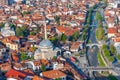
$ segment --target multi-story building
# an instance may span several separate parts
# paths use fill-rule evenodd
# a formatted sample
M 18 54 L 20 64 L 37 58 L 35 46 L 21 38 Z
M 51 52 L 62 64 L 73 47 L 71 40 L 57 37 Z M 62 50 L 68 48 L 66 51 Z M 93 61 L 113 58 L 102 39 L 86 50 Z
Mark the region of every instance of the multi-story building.
M 10 36 L 14 36 L 15 35 L 15 31 L 11 29 L 10 28 L 8 23 L 4 24 L 6 25 L 1 29 L 1 32 L 2 36 L 6 37 Z
M 8 0 L 0 0 L 0 5 L 4 5 L 8 4 Z
M 2 40 L 2 41 L 6 46 L 8 48 L 14 50 L 18 50 L 19 46 L 19 38 L 15 36 L 9 36 L 11 37 L 7 37 Z
M 44 78 L 50 79 L 51 80 L 55 80 L 59 78 L 61 79 L 59 80 L 66 80 L 66 74 L 58 70 L 51 70 L 47 71 L 40 73 L 40 76 Z
M 12 5 L 14 1 L 15 0 L 0 0 L 0 5 Z

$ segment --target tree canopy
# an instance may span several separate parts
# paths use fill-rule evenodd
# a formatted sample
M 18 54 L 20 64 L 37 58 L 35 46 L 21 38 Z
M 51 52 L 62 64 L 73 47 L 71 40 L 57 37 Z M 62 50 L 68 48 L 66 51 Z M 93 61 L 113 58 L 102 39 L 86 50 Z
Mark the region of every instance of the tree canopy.
M 30 35 L 35 35 L 36 34 L 33 30 L 32 32 L 31 30 Z
M 56 25 L 60 25 L 60 17 L 59 16 L 55 16 L 54 18 L 56 23 L 58 24 Z
M 61 78 L 57 78 L 54 80 L 63 80 Z
M 80 35 L 79 31 L 77 31 L 73 33 L 72 38 L 76 40 L 78 39 Z
M 28 36 L 29 32 L 26 26 L 21 26 L 23 27 L 19 28 L 17 26 L 16 30 L 15 28 L 16 36 Z
M 22 31 L 20 28 L 16 28 L 15 33 L 16 31 L 16 36 L 24 36 L 23 32 Z
M 102 17 L 100 13 L 101 12 L 96 12 L 96 20 L 98 20 L 101 25 L 102 22 Z
M 110 45 L 110 49 L 111 53 L 116 55 L 117 52 L 115 47 L 113 46 L 115 45 Z
M 0 22 L 0 28 L 3 28 L 5 25 L 6 24 L 2 22 L 1 24 Z
M 46 67 L 43 63 L 41 66 L 41 68 L 42 72 L 46 71 Z
M 62 34 L 59 38 L 59 40 L 64 42 L 69 38 L 64 34 Z
M 21 52 L 21 56 L 20 57 L 22 61 L 27 59 L 28 58 L 25 53 L 26 52 Z
M 48 39 L 55 45 L 57 45 L 58 39 L 59 38 L 55 36 Z

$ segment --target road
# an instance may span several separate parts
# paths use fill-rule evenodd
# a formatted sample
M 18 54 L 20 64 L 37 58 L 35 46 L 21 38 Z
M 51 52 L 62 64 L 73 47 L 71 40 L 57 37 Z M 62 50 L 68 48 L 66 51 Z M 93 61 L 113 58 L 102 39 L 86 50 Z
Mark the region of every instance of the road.
M 95 76 L 98 76 L 94 79 L 99 80 L 110 80 L 106 77 L 101 75 L 102 74 L 96 73 L 95 72 Z
M 69 58 L 66 58 L 66 62 L 70 64 L 74 70 L 75 69 L 82 77 L 83 75 L 86 80 L 86 78 L 89 79 L 88 75 L 87 77 L 86 75 L 79 67 L 72 62 L 71 61 Z
M 67 63 L 69 63 L 72 67 L 74 69 L 82 76 L 84 76 L 85 80 L 86 78 L 89 79 L 89 77 L 82 71 L 80 67 L 81 67 L 81 63 L 77 62 L 79 63 L 75 62 L 73 62 L 70 60 L 70 56 L 72 55 L 64 54 L 64 58 L 65 58 Z

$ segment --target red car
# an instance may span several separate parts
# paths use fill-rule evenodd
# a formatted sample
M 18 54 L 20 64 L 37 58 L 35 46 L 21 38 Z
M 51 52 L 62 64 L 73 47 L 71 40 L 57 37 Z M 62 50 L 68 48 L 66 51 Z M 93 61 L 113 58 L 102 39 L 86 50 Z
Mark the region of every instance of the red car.
M 73 63 L 74 62 L 76 61 L 74 57 L 71 56 L 70 59 Z

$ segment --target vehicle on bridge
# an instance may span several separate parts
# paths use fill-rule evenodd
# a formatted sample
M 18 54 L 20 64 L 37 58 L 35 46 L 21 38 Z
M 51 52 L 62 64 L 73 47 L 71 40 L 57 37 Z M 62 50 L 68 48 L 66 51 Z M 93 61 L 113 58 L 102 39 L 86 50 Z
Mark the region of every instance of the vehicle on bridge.
M 70 59 L 72 62 L 76 62 L 76 59 L 72 56 L 71 55 Z

